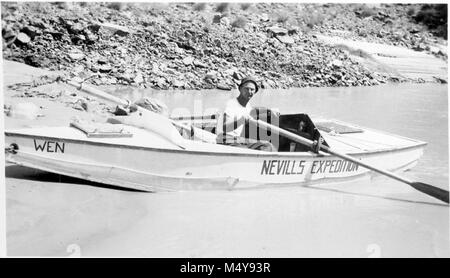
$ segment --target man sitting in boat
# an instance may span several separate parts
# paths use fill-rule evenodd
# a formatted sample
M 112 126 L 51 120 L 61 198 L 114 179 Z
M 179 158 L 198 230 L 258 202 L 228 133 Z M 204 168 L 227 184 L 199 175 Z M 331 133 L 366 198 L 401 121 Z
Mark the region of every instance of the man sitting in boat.
M 239 91 L 240 93 L 238 97 L 228 100 L 223 111 L 219 116 L 216 129 L 217 139 L 217 143 L 220 144 L 266 151 L 276 151 L 276 147 L 268 141 L 242 137 L 244 127 L 249 121 L 252 108 L 249 102 L 253 95 L 257 93 L 259 89 L 256 80 L 250 77 L 246 77 L 241 82 L 239 86 Z

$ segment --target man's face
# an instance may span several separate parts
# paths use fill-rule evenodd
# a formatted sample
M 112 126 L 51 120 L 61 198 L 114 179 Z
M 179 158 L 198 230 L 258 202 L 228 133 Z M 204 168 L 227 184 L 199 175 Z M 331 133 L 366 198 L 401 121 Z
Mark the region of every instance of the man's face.
M 240 94 L 248 100 L 250 100 L 256 92 L 256 87 L 254 83 L 252 82 L 246 82 L 245 84 L 241 86 L 240 90 Z

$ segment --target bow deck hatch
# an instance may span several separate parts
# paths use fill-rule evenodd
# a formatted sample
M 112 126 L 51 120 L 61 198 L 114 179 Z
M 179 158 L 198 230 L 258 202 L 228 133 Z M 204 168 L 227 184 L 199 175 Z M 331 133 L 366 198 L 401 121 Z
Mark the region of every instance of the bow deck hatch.
M 78 122 L 70 122 L 70 126 L 75 128 L 85 133 L 87 137 L 92 138 L 103 138 L 132 137 L 133 134 L 125 130 L 122 125 L 117 125 L 106 123 L 100 123 Z
M 358 133 L 362 133 L 364 131 L 362 130 L 363 129 L 357 128 L 332 121 L 323 121 L 321 122 L 317 122 L 315 123 L 318 129 L 326 132 L 330 132 L 333 131 L 338 134 Z

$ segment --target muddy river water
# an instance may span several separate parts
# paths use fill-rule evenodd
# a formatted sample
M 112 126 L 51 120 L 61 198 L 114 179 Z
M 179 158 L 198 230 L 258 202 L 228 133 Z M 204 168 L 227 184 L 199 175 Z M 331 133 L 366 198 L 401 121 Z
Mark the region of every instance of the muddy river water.
M 7 171 L 7 239 L 8 255 L 196 257 L 441 257 L 449 257 L 449 207 L 401 183 L 380 177 L 367 182 L 344 183 L 313 188 L 301 187 L 270 188 L 250 190 L 161 193 L 140 193 L 108 188 L 61 176 L 11 166 Z M 278 109 L 283 113 L 305 112 L 315 117 L 332 118 L 428 142 L 424 155 L 415 168 L 402 174 L 410 178 L 448 189 L 448 101 L 446 85 L 426 84 L 404 84 L 353 88 L 307 88 L 287 90 L 265 91 L 257 94 L 252 101 L 253 106 L 265 106 Z M 219 108 L 233 93 L 222 91 L 155 93 L 136 91 L 132 95 L 146 94 L 165 102 L 174 114 L 207 113 Z M 131 94 L 128 89 L 120 94 Z

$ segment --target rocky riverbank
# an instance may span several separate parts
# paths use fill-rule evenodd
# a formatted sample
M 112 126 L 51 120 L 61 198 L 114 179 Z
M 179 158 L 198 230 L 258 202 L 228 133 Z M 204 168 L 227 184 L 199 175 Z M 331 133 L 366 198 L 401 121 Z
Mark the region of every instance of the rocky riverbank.
M 446 61 L 446 36 L 438 26 L 431 29 L 418 20 L 418 16 L 424 9 L 424 5 L 400 5 L 320 4 L 277 4 L 259 3 L 255 4 L 181 3 L 160 4 L 156 3 L 125 4 L 121 3 L 8 3 L 2 2 L 2 17 L 3 58 L 46 69 L 63 71 L 72 77 L 92 77 L 89 81 L 95 85 L 113 85 L 122 84 L 145 88 L 166 89 L 234 89 L 244 75 L 255 75 L 265 88 L 375 85 L 388 82 L 419 81 L 388 70 L 374 71 L 364 63 L 364 59 L 371 59 L 370 54 L 360 51 L 356 53 L 345 48 L 325 44 L 318 38 L 318 34 L 337 36 L 359 40 L 395 45 L 432 54 Z

